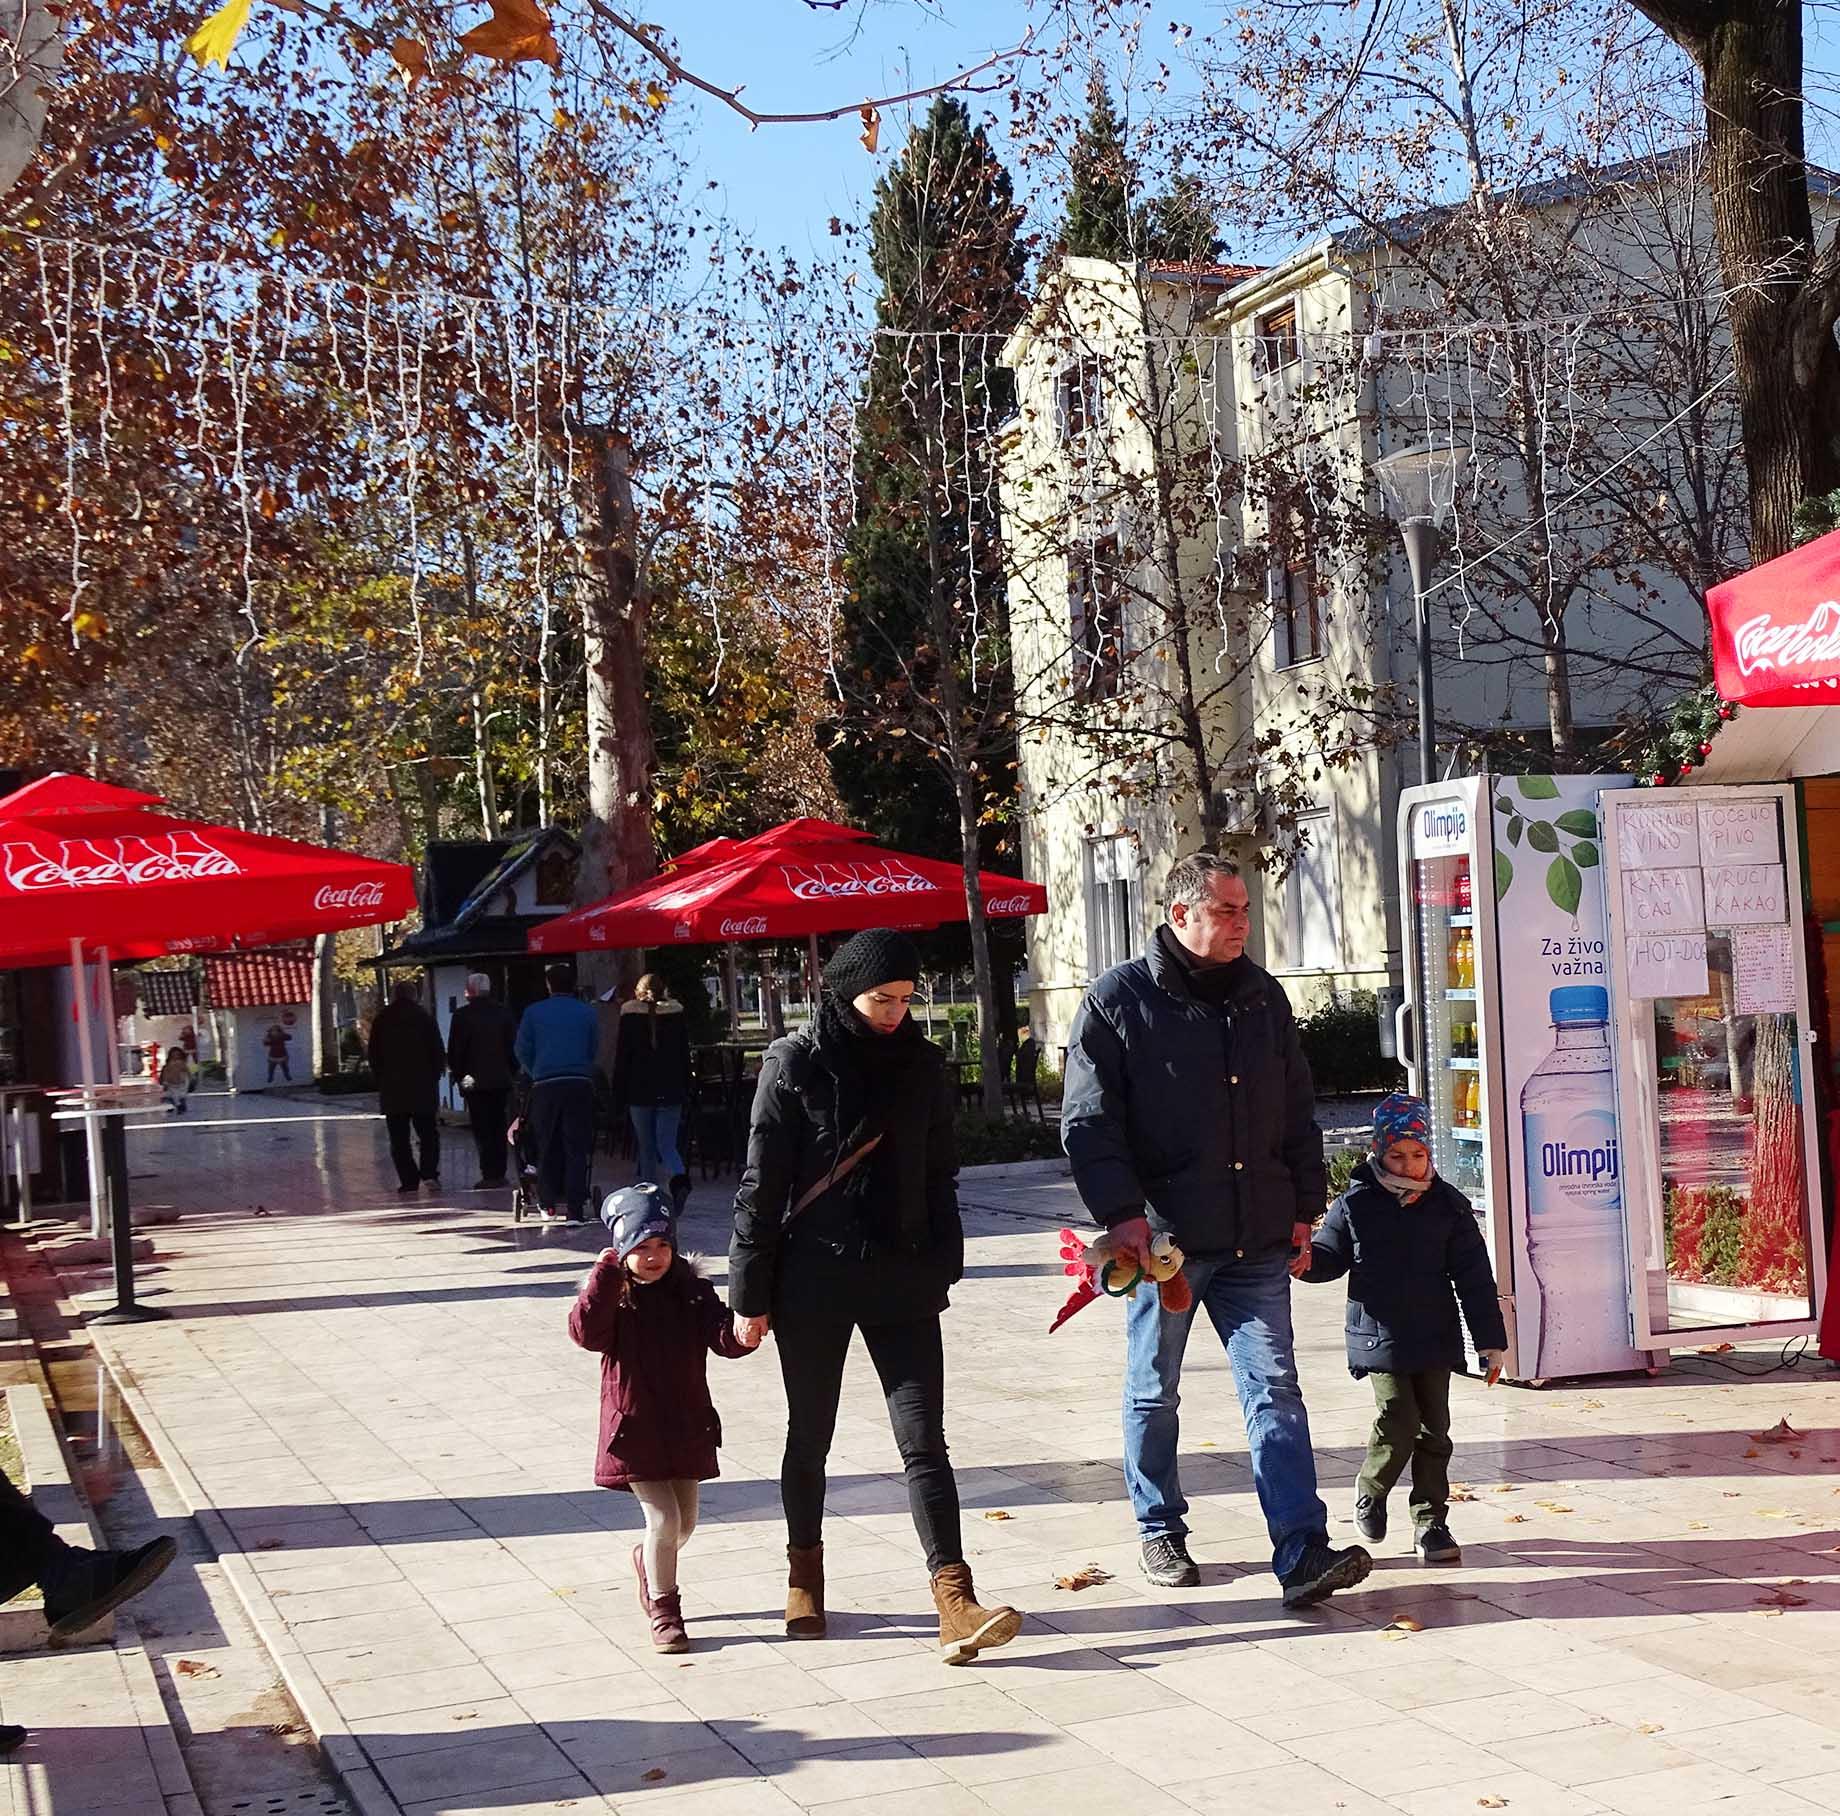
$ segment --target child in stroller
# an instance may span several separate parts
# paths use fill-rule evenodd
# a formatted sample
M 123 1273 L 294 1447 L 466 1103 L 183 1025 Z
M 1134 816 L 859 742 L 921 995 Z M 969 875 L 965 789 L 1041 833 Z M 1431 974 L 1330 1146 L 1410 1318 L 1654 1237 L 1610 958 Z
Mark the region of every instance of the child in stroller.
M 513 1222 L 522 1222 L 526 1215 L 542 1216 L 538 1187 L 539 1154 L 530 1116 L 531 1085 L 529 1079 L 519 1077 L 514 1090 L 514 1117 L 507 1130 L 514 1164 Z

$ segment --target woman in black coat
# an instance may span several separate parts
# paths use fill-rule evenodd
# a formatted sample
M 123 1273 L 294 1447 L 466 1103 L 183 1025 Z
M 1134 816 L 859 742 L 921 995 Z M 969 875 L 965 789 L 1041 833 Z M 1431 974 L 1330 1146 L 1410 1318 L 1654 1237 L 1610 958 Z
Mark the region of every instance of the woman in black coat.
M 945 1662 L 960 1663 L 1015 1636 L 1021 1618 L 1012 1608 L 980 1608 L 962 1549 L 958 1495 L 944 1440 L 941 1314 L 963 1269 L 963 1238 L 957 1204 L 953 1098 L 942 1053 L 924 1038 L 908 1012 L 921 964 L 913 941 L 895 931 L 869 930 L 851 938 L 828 964 L 816 1023 L 769 1049 L 756 1091 L 745 1172 L 737 1195 L 728 1294 L 742 1340 L 755 1344 L 771 1327 L 779 1350 L 790 1416 L 780 1482 L 789 1540 L 788 1636 L 813 1639 L 825 1633 L 822 1538 L 826 1466 L 852 1334 L 859 1328 L 882 1385 L 905 1470 L 913 1519 L 928 1558 Z

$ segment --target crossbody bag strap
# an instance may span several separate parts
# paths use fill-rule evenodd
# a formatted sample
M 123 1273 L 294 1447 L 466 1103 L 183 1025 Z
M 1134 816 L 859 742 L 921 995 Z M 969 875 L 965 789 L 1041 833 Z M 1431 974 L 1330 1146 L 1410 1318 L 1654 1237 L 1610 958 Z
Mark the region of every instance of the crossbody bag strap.
M 832 1167 L 825 1177 L 814 1184 L 801 1196 L 788 1213 L 785 1221 L 789 1223 L 829 1190 L 836 1182 L 848 1176 L 881 1142 L 883 1135 L 879 1132 Z

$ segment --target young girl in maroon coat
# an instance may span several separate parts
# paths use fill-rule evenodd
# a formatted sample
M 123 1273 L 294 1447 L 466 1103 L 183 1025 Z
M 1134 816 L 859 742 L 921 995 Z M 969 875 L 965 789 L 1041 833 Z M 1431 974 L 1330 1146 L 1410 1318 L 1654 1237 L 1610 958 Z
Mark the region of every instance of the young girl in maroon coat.
M 713 1288 L 676 1249 L 674 1220 L 658 1187 L 643 1183 L 608 1195 L 600 1212 L 612 1238 L 593 1266 L 569 1315 L 570 1335 L 579 1346 L 603 1354 L 596 1484 L 633 1492 L 645 1516 L 645 1538 L 632 1552 L 640 1604 L 651 1625 L 654 1645 L 662 1653 L 688 1650 L 677 1578 L 677 1556 L 697 1524 L 700 1481 L 716 1477 L 721 1429 L 705 1378 L 708 1352 L 735 1358 L 749 1353 Z

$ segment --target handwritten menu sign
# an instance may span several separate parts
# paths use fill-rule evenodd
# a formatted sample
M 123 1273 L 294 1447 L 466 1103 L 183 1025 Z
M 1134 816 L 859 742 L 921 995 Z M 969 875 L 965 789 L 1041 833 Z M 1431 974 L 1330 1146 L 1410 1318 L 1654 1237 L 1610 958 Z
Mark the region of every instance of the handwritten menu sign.
M 1734 1011 L 1740 1015 L 1796 1012 L 1795 979 L 1790 928 L 1785 926 L 1741 927 L 1733 935 Z
M 1651 806 L 1625 810 L 1618 817 L 1619 864 L 1627 871 L 1657 867 L 1697 867 L 1700 863 L 1700 820 L 1694 804 Z
M 1632 998 L 1678 998 L 1703 997 L 1710 992 L 1705 933 L 1641 934 L 1631 936 L 1626 945 L 1628 989 Z
M 1740 801 L 1697 805 L 1700 863 L 1709 869 L 1720 864 L 1774 864 L 1782 861 L 1778 811 L 1775 801 Z
M 1699 870 L 1669 867 L 1626 870 L 1622 880 L 1626 923 L 1631 935 L 1701 931 L 1705 926 Z
M 1787 919 L 1785 867 L 1780 863 L 1759 864 L 1710 866 L 1704 872 L 1706 922 L 1712 926 L 1732 928 L 1785 923 Z

